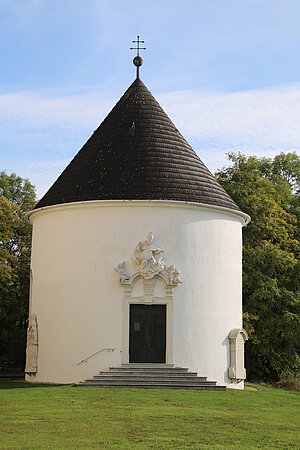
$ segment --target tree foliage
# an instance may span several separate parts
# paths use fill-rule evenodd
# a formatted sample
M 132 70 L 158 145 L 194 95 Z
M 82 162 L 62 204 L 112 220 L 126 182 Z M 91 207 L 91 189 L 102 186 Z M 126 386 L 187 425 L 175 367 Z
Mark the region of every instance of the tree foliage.
M 241 209 L 251 216 L 251 222 L 243 231 L 243 295 L 244 325 L 250 337 L 246 347 L 246 363 L 249 378 L 274 380 L 289 374 L 297 375 L 300 371 L 300 289 L 299 237 L 300 209 L 299 197 L 300 191 L 300 158 L 294 153 L 281 153 L 273 159 L 267 158 L 247 157 L 241 154 L 230 153 L 228 157 L 232 164 L 216 174 L 218 180 Z
M 24 365 L 26 337 L 26 321 L 28 312 L 31 236 L 31 228 L 25 217 L 25 213 L 33 208 L 36 200 L 34 187 L 29 182 L 14 174 L 8 175 L 1 171 L 0 176 L 0 365 L 7 365 L 19 367 Z

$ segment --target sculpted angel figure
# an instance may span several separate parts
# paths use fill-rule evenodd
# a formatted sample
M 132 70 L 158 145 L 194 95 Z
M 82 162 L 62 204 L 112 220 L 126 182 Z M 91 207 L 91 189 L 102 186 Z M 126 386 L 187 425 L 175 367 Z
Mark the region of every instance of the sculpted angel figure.
M 165 262 L 163 258 L 164 251 L 160 248 L 156 248 L 152 246 L 153 238 L 154 237 L 152 232 L 150 232 L 147 237 L 146 241 L 141 241 L 136 247 L 132 260 L 134 264 L 137 269 L 145 279 L 150 279 L 162 271 L 165 267 Z
M 121 283 L 128 280 L 129 279 L 129 275 L 126 272 L 126 263 L 124 260 L 123 262 L 118 264 L 117 267 L 114 268 L 115 271 L 120 273 L 120 281 Z
M 181 283 L 180 276 L 180 272 L 174 265 L 170 265 L 166 267 L 166 269 L 168 273 L 169 279 L 169 283 L 172 284 L 176 285 L 180 283 Z

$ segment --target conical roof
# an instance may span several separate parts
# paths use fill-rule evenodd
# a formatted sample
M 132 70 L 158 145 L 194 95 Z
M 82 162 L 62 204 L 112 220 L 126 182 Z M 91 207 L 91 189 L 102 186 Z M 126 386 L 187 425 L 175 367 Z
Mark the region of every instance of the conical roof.
M 177 129 L 141 80 L 137 78 L 128 89 L 106 118 L 70 163 L 36 206 L 36 208 L 72 202 L 98 200 L 172 200 L 207 204 L 239 210 L 237 206 L 216 180 Z

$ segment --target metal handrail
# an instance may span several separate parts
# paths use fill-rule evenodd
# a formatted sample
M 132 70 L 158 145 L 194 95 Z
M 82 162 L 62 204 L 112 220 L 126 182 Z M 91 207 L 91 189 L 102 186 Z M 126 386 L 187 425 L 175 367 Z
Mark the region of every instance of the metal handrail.
M 113 352 L 117 349 L 115 348 L 103 348 L 98 351 L 94 353 L 86 358 L 82 360 L 78 363 L 75 365 L 80 365 L 81 363 L 86 362 L 91 358 L 96 355 L 104 351 L 109 351 Z

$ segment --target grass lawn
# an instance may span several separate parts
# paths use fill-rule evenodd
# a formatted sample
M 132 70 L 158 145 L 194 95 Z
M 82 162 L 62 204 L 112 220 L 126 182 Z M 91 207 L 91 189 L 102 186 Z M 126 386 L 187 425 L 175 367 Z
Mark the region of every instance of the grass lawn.
M 279 389 L 257 386 L 259 391 L 233 391 L 221 392 L 170 390 L 124 389 L 103 389 L 66 386 L 34 386 L 18 381 L 2 381 L 0 383 L 0 449 L 85 449 L 96 448 L 100 449 L 177 448 L 234 448 L 269 448 L 300 448 L 300 393 Z

